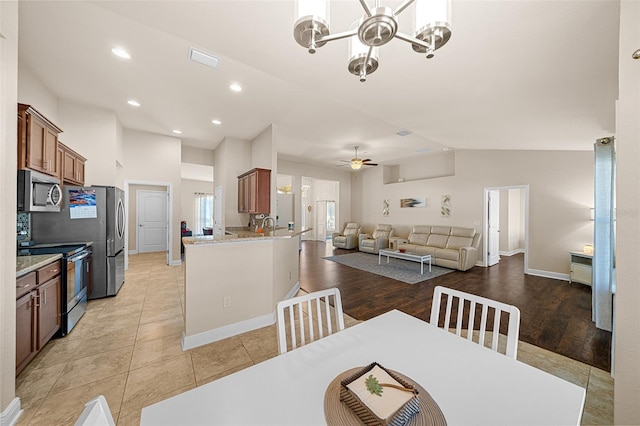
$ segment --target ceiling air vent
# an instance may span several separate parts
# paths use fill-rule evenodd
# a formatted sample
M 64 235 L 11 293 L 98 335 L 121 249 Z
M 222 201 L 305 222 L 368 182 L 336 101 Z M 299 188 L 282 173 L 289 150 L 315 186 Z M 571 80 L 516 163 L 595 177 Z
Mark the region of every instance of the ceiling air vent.
M 210 54 L 191 47 L 189 54 L 189 58 L 190 60 L 204 65 L 216 69 L 218 66 L 219 60 L 220 59 Z
M 400 130 L 402 131 L 398 131 L 396 134 L 400 136 L 406 136 L 412 133 L 411 131 L 405 130 Z

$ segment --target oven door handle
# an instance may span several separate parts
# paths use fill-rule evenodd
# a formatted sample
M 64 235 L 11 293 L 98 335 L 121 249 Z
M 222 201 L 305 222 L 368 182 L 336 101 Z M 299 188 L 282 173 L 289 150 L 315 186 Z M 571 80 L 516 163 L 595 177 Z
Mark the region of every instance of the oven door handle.
M 86 252 L 78 255 L 67 260 L 70 262 L 75 262 L 86 258 L 90 256 L 91 254 L 90 252 Z

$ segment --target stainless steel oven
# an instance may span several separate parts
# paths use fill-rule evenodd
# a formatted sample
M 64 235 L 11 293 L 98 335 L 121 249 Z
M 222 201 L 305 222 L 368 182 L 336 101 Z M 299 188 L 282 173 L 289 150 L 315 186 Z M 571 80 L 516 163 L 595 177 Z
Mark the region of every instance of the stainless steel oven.
M 67 334 L 77 323 L 86 310 L 90 278 L 91 252 L 89 248 L 86 248 L 66 258 L 67 267 L 66 278 L 66 306 L 62 311 L 66 318 L 62 320 L 63 331 L 63 335 Z
M 71 243 L 63 244 L 37 244 L 19 249 L 18 255 L 28 255 L 61 253 L 63 257 L 61 299 L 61 328 L 60 335 L 64 336 L 70 332 L 86 311 L 89 288 L 91 280 L 91 268 L 92 254 L 91 247 L 86 244 Z

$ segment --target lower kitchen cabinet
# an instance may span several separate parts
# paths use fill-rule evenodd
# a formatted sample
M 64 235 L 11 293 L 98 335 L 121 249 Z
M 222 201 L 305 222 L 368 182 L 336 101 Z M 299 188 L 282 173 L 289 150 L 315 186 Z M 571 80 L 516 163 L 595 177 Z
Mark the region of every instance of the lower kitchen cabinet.
M 23 290 L 28 289 L 28 293 L 20 292 L 21 296 L 17 299 L 16 306 L 16 375 L 20 373 L 36 355 L 58 331 L 61 326 L 61 264 L 59 260 L 17 279 L 17 288 Z
M 61 326 L 61 302 L 60 298 L 61 292 L 61 277 L 57 276 L 38 287 L 37 291 L 38 303 L 38 348 L 41 348 L 57 333 Z
M 35 339 L 36 331 L 36 325 L 34 319 L 34 310 L 33 297 L 32 293 L 29 293 L 17 300 L 16 311 L 16 375 L 22 371 L 37 353 L 37 347 Z

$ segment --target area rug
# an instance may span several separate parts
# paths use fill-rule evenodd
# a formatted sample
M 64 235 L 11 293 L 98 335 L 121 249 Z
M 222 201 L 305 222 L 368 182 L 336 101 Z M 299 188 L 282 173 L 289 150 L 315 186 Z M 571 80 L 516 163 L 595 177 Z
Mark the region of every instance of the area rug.
M 348 254 L 326 257 L 323 259 L 335 262 L 357 269 L 383 276 L 404 282 L 408 284 L 414 284 L 452 272 L 453 270 L 432 265 L 432 271 L 428 272 L 428 263 L 425 262 L 423 275 L 420 274 L 420 263 L 390 257 L 388 265 L 386 262 L 386 257 L 383 255 L 382 263 L 378 266 L 378 255 L 357 252 Z

